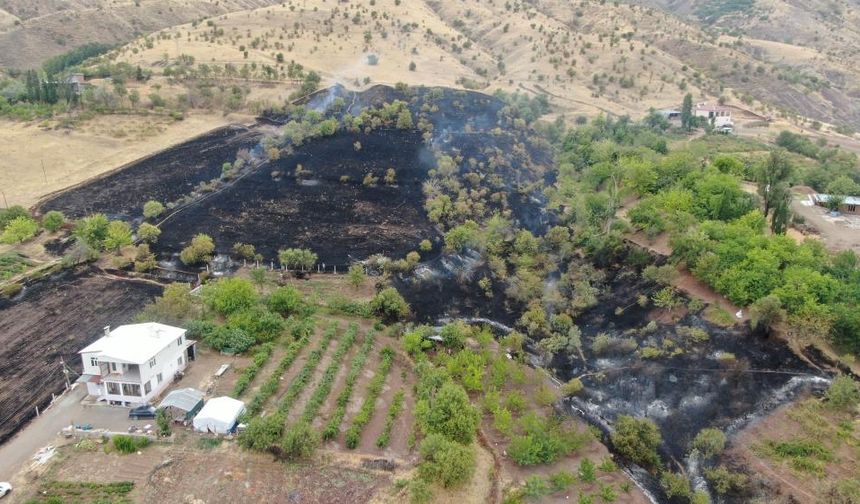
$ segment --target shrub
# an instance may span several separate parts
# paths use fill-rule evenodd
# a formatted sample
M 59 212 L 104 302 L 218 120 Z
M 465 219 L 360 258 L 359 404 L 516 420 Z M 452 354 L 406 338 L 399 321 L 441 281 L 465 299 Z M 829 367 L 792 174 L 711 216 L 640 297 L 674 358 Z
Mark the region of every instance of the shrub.
M 707 428 L 700 431 L 693 440 L 690 447 L 697 450 L 704 456 L 709 458 L 722 453 L 725 448 L 726 442 L 726 437 L 724 433 L 718 429 L 712 428 Z
M 12 244 L 22 243 L 33 238 L 37 233 L 39 229 L 38 223 L 33 219 L 29 217 L 17 217 L 8 223 L 0 236 L 0 239 L 3 243 Z
M 384 319 L 388 321 L 394 321 L 402 319 L 408 316 L 410 312 L 409 305 L 396 289 L 392 287 L 387 287 L 374 296 L 369 305 L 372 312 Z
M 364 283 L 365 279 L 365 275 L 363 266 L 359 264 L 354 264 L 350 266 L 348 273 L 348 278 L 349 282 L 353 287 L 358 288 Z
M 159 435 L 163 437 L 168 437 L 171 433 L 171 419 L 164 408 L 157 410 L 156 420 L 158 427 L 159 431 Z
M 153 219 L 159 216 L 164 212 L 165 208 L 163 204 L 157 201 L 151 200 L 146 202 L 143 206 L 143 214 L 146 219 Z
M 730 470 L 723 465 L 713 468 L 705 468 L 704 473 L 705 477 L 710 485 L 718 494 L 722 495 L 744 491 L 748 481 L 747 476 L 742 473 L 735 472 Z
M 440 332 L 440 336 L 443 340 L 443 344 L 448 348 L 455 349 L 463 348 L 467 337 L 471 334 L 471 327 L 461 321 L 457 321 L 444 326 Z
M 620 415 L 616 421 L 615 430 L 610 437 L 613 444 L 621 455 L 640 465 L 647 466 L 658 466 L 660 461 L 657 449 L 662 440 L 659 429 L 652 420 L 644 418 L 636 418 L 626 415 Z
M 579 471 L 579 477 L 582 482 L 587 483 L 591 483 L 596 481 L 596 470 L 595 465 L 590 459 L 586 458 L 580 462 Z
M 320 441 L 319 436 L 315 430 L 308 424 L 304 422 L 300 422 L 285 429 L 280 446 L 283 456 L 289 460 L 303 458 L 307 458 L 311 457 L 319 445 Z
M 469 443 L 473 440 L 480 418 L 480 413 L 471 403 L 464 389 L 451 381 L 446 381 L 431 397 L 419 399 L 415 407 L 415 414 L 416 422 L 421 430 L 425 435 L 434 434 L 442 434 L 448 438 L 464 444 Z
M 117 435 L 112 438 L 113 447 L 122 454 L 129 454 L 134 453 L 147 446 L 150 444 L 150 440 L 145 437 L 141 437 L 122 435 Z
M 43 216 L 42 221 L 42 225 L 47 231 L 54 232 L 61 228 L 65 223 L 66 219 L 63 213 L 55 210 L 53 210 L 48 212 Z
M 570 453 L 580 448 L 586 441 L 588 435 L 580 434 L 573 430 L 566 430 L 556 418 L 544 419 L 530 413 L 521 420 L 523 435 L 514 436 L 508 449 L 509 456 L 519 465 L 534 465 L 554 462 L 562 456 Z
M 203 300 L 206 305 L 218 313 L 224 315 L 229 315 L 249 308 L 253 306 L 257 303 L 258 296 L 252 284 L 247 279 L 235 278 L 223 278 L 211 284 L 205 286 L 203 290 Z
M 431 434 L 422 441 L 420 448 L 420 453 L 423 460 L 419 467 L 419 473 L 423 479 L 440 483 L 444 488 L 458 486 L 470 480 L 475 469 L 475 454 L 471 446 L 464 446 L 439 434 Z
M 227 325 L 230 327 L 241 329 L 253 337 L 257 343 L 270 341 L 276 338 L 285 328 L 285 321 L 280 315 L 273 313 L 262 307 L 258 306 L 253 307 L 232 313 L 228 318 Z
M 205 262 L 209 262 L 212 258 L 212 254 L 215 250 L 215 244 L 211 237 L 205 234 L 201 233 L 193 237 L 190 245 L 184 248 L 180 254 L 180 260 L 187 265 L 195 265 Z
M 154 253 L 151 252 L 149 245 L 144 243 L 137 247 L 134 262 L 134 267 L 135 271 L 142 272 L 150 271 L 157 266 L 157 262 Z
M 691 501 L 694 492 L 691 490 L 689 480 L 683 475 L 666 471 L 661 474 L 660 483 L 667 496 L 671 499 L 677 498 L 686 501 Z
M 303 303 L 301 293 L 293 287 L 281 287 L 270 294 L 266 301 L 267 306 L 271 311 L 279 314 L 285 317 L 302 311 Z
M 278 414 L 274 414 L 263 417 L 254 417 L 247 423 L 247 427 L 239 436 L 239 442 L 244 448 L 260 451 L 268 450 L 271 446 L 276 445 L 283 435 L 284 431 L 285 417 Z
M 17 205 L 4 209 L 0 209 L 0 231 L 5 230 L 6 226 L 13 220 L 20 217 L 29 217 L 30 215 L 28 211 L 24 207 Z
M 860 402 L 860 389 L 855 381 L 849 376 L 841 375 L 834 378 L 825 395 L 828 406 L 842 410 L 854 410 Z
M 144 222 L 138 227 L 137 234 L 138 238 L 143 241 L 149 243 L 156 243 L 162 231 L 156 226 L 149 223 Z
M 255 339 L 242 329 L 224 326 L 217 326 L 203 338 L 204 342 L 216 350 L 231 354 L 238 354 L 243 352 L 255 344 Z

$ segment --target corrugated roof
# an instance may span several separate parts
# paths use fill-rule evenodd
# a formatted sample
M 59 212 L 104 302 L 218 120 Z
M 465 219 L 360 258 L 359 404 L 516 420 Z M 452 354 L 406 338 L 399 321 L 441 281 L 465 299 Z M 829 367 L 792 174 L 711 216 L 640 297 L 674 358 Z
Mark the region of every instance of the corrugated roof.
M 135 364 L 141 364 L 147 362 L 166 346 L 172 343 L 187 331 L 184 329 L 163 324 L 150 322 L 151 323 L 133 324 L 120 326 L 110 331 L 110 336 L 103 336 L 83 349 L 78 353 L 97 353 L 99 358 Z
M 843 205 L 860 205 L 860 197 L 852 196 L 844 197 Z M 821 193 L 813 195 L 816 202 L 820 202 L 825 203 L 829 201 L 832 195 L 826 194 L 819 194 Z
M 203 392 L 193 388 L 185 388 L 172 391 L 164 398 L 158 406 L 159 409 L 168 406 L 175 407 L 184 411 L 191 411 L 202 401 L 204 396 Z

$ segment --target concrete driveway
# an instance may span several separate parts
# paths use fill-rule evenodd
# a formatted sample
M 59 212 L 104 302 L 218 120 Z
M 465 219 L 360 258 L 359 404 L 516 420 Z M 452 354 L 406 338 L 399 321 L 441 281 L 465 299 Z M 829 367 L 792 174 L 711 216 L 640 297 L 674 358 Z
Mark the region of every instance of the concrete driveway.
M 102 428 L 114 431 L 126 431 L 131 424 L 141 425 L 155 421 L 132 421 L 128 419 L 128 409 L 103 405 L 90 405 L 82 403 L 86 393 L 86 388 L 78 386 L 60 398 L 39 417 L 33 420 L 15 435 L 0 446 L 0 480 L 16 482 L 14 476 L 31 465 L 34 454 L 40 449 L 48 445 L 57 444 L 59 440 L 58 435 L 63 428 L 71 424 L 90 424 L 95 428 Z

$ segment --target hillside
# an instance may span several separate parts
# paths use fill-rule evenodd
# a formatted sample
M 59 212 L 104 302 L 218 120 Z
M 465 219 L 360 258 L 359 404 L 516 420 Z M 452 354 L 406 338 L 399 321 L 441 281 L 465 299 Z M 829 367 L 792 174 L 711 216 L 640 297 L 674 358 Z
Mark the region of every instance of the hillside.
M 260 7 L 274 3 L 270 0 L 139 0 L 135 1 L 87 0 L 41 0 L 37 2 L 26 0 L 0 0 L 0 67 L 13 68 L 33 68 L 46 59 L 88 42 L 114 43 L 119 44 L 127 42 L 139 36 L 170 26 L 238 10 Z
M 326 80 L 361 87 L 369 83 L 449 85 L 492 92 L 497 89 L 548 94 L 562 111 L 590 115 L 607 112 L 641 117 L 651 107 L 677 106 L 688 91 L 699 101 L 723 101 L 776 117 L 802 117 L 839 126 L 860 127 L 860 112 L 856 47 L 860 47 L 860 34 L 851 27 L 857 10 L 846 5 L 839 27 L 829 14 L 813 15 L 817 6 L 759 0 L 753 10 L 729 13 L 706 21 L 701 18 L 700 2 L 649 1 L 651 6 L 589 2 L 575 3 L 556 0 L 497 3 L 466 3 L 432 0 L 404 3 L 398 0 L 346 3 L 307 0 L 216 16 L 206 22 L 170 27 L 118 50 L 114 58 L 154 69 L 157 76 L 180 55 L 194 56 L 197 66 L 204 62 L 216 72 L 228 64 L 239 70 L 247 64 L 246 75 L 286 81 L 290 61 L 321 73 Z M 781 37 L 786 25 L 798 27 L 798 43 Z M 278 70 L 263 76 L 264 64 Z M 677 10 L 678 16 L 662 10 L 659 6 Z M 378 56 L 377 64 L 368 63 L 370 54 Z M 818 45 L 800 45 L 814 39 Z

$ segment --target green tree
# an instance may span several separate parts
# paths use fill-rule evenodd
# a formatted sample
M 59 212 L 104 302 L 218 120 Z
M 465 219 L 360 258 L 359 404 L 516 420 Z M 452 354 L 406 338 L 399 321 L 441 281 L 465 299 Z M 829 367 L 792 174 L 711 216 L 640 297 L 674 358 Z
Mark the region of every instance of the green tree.
M 283 435 L 280 446 L 281 450 L 280 455 L 289 460 L 309 458 L 313 455 L 320 443 L 320 438 L 318 432 L 305 422 L 300 422 L 286 428 Z
M 274 312 L 286 317 L 300 312 L 304 305 L 301 294 L 296 288 L 289 286 L 279 288 L 270 294 L 266 302 L 269 309 Z
M 256 342 L 259 343 L 273 340 L 285 329 L 285 321 L 279 314 L 271 312 L 265 308 L 260 306 L 254 306 L 233 313 L 228 317 L 227 324 L 230 327 L 240 328 L 253 337 Z
M 370 302 L 370 308 L 375 314 L 388 321 L 394 321 L 402 319 L 408 316 L 410 312 L 409 305 L 399 292 L 394 287 L 388 287 L 377 293 Z
M 232 277 L 230 278 L 223 278 L 206 285 L 203 290 L 202 296 L 206 306 L 222 315 L 229 315 L 249 308 L 256 304 L 258 297 L 256 291 L 251 283 L 245 279 Z
M 17 217 L 8 223 L 0 236 L 0 239 L 3 243 L 12 244 L 22 243 L 34 237 L 37 233 L 39 229 L 39 224 L 33 219 L 29 217 Z
M 277 445 L 283 436 L 286 419 L 284 416 L 276 413 L 268 416 L 258 416 L 251 419 L 247 424 L 247 428 L 239 436 L 239 442 L 244 448 L 259 451 L 266 451 L 272 446 Z
M 845 375 L 838 375 L 832 382 L 825 395 L 828 405 L 834 408 L 849 411 L 855 410 L 860 402 L 860 388 L 856 382 L 849 376 Z
M 447 488 L 459 486 L 471 480 L 476 465 L 473 447 L 462 445 L 439 434 L 430 434 L 421 442 L 420 451 L 422 462 L 419 466 L 419 474 L 423 479 L 436 482 Z
M 109 226 L 110 222 L 104 214 L 98 213 L 80 219 L 76 224 L 74 234 L 90 247 L 97 250 L 101 250 L 104 246 L 104 242 L 107 236 Z
M 51 232 L 55 232 L 61 228 L 65 224 L 66 220 L 64 214 L 59 211 L 53 210 L 47 212 L 42 219 L 42 226 L 47 230 Z
M 781 191 L 777 190 L 780 184 L 787 183 L 793 171 L 793 166 L 784 150 L 772 150 L 766 161 L 759 166 L 755 174 L 755 178 L 758 188 L 758 193 L 762 198 L 764 202 L 764 212 L 766 218 L 780 199 L 786 197 Z
M 278 254 L 280 263 L 288 269 L 292 269 L 311 270 L 317 262 L 318 258 L 317 254 L 308 249 L 290 248 L 280 250 Z
M 354 264 L 350 266 L 348 273 L 348 280 L 351 285 L 355 288 L 360 287 L 364 283 L 365 279 L 364 267 L 360 264 Z
M 725 448 L 726 442 L 726 437 L 724 433 L 718 429 L 714 428 L 705 428 L 700 431 L 693 440 L 690 447 L 697 450 L 704 456 L 709 458 L 721 454 Z
M 621 455 L 640 465 L 647 467 L 653 467 L 661 464 L 657 449 L 662 440 L 658 426 L 651 420 L 646 418 L 637 418 L 626 415 L 620 415 L 616 421 L 615 430 L 610 436 L 612 443 Z
M 751 326 L 755 329 L 760 329 L 768 332 L 777 325 L 785 321 L 787 315 L 778 296 L 772 295 L 768 295 L 755 301 L 750 307 L 750 312 Z
M 397 118 L 396 127 L 399 129 L 412 129 L 414 126 L 412 115 L 407 107 L 403 107 L 398 114 Z
M 447 381 L 433 394 L 429 397 L 420 399 L 416 402 L 415 411 L 416 422 L 424 435 L 439 434 L 457 442 L 465 444 L 471 443 L 474 438 L 480 418 L 480 413 L 471 403 L 468 396 L 462 387 L 451 381 Z
M 143 241 L 147 243 L 156 243 L 161 233 L 161 231 L 158 227 L 150 223 L 142 222 L 138 228 L 137 233 L 138 238 Z
M 165 209 L 164 205 L 159 202 L 154 200 L 150 200 L 145 203 L 143 207 L 143 214 L 146 219 L 153 219 L 159 216 L 163 213 Z
M 151 303 L 145 306 L 143 310 L 134 318 L 138 321 L 145 322 L 153 321 L 173 325 L 181 325 L 187 321 L 192 315 L 195 309 L 193 298 L 190 292 L 192 287 L 187 283 L 170 283 L 164 289 L 162 295 L 158 297 Z
M 118 253 L 121 248 L 132 244 L 133 241 L 131 228 L 126 222 L 120 221 L 111 221 L 108 226 L 107 233 L 104 242 L 104 248 Z
M 192 239 L 191 244 L 183 249 L 180 254 L 180 260 L 187 265 L 194 265 L 211 261 L 213 252 L 215 251 L 215 246 L 214 242 L 210 236 L 202 233 L 195 235 Z
M 683 129 L 690 131 L 693 127 L 695 120 L 693 113 L 693 99 L 692 94 L 687 93 L 684 97 L 681 110 L 681 125 Z

